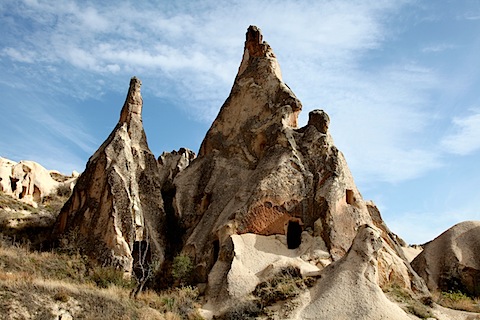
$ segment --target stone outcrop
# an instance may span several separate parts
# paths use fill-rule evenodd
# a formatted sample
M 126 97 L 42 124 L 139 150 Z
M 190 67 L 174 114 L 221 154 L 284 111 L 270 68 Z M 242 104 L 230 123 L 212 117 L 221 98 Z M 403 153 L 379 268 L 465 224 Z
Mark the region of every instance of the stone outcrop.
M 373 227 L 365 225 L 360 227 L 350 249 L 344 257 L 328 266 L 322 273 L 321 277 L 310 291 L 310 299 L 305 308 L 301 309 L 293 319 L 389 319 L 393 320 L 410 318 L 401 308 L 390 301 L 383 293 L 378 282 L 378 254 L 383 245 L 382 237 L 379 231 Z
M 161 190 L 161 183 L 157 161 L 148 147 L 142 123 L 142 107 L 143 103 L 140 91 L 141 81 L 132 77 L 126 100 L 120 115 L 120 120 L 108 138 L 89 160 L 83 173 L 79 178 L 72 195 L 61 211 L 54 232 L 56 237 L 75 235 L 74 241 L 92 258 L 103 264 L 110 264 L 130 273 L 141 251 L 147 252 L 148 259 L 153 256 L 162 264 L 165 251 L 165 219 Z
M 182 252 L 189 255 L 195 261 L 197 281 L 206 282 L 210 271 L 217 264 L 224 266 L 223 274 L 227 274 L 235 255 L 233 235 L 250 233 L 263 236 L 285 235 L 287 249 L 296 250 L 302 243 L 302 231 L 307 231 L 329 255 L 326 260 L 335 261 L 343 257 L 350 247 L 359 227 L 364 224 L 379 225 L 383 223 L 379 214 L 370 210 L 357 188 L 342 153 L 335 146 L 328 130 L 330 119 L 323 110 L 310 111 L 308 125 L 299 129 L 297 119 L 303 105 L 283 81 L 278 61 L 269 45 L 263 41 L 260 29 L 251 26 L 247 32 L 243 58 L 230 94 L 202 143 L 197 159 L 175 177 L 174 182 L 176 192 L 173 205 L 183 234 Z M 425 293 L 425 286 L 401 255 L 395 244 L 399 242 L 388 229 L 380 227 L 386 245 L 381 251 L 381 262 L 380 277 L 385 282 L 395 279 L 406 288 Z M 312 251 L 305 256 L 316 255 Z
M 411 262 L 412 266 L 421 277 L 426 281 L 428 288 L 434 292 L 439 290 L 444 291 L 455 291 L 459 290 L 473 296 L 480 296 L 480 221 L 467 221 L 458 224 L 452 227 L 424 246 L 424 250 Z
M 68 187 L 75 182 L 76 177 L 72 175 L 71 177 L 66 177 L 55 171 L 48 170 L 39 164 L 33 161 L 27 161 L 23 160 L 19 162 L 12 161 L 5 158 L 0 157 L 0 191 L 35 207 L 41 202 L 44 197 L 57 192 L 57 188 L 65 186 Z M 62 181 L 58 181 L 54 177 L 63 176 Z

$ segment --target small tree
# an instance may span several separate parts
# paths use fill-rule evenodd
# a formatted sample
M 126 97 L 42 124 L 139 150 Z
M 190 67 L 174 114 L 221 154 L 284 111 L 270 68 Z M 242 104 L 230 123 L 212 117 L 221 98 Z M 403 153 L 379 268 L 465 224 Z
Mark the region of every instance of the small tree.
M 189 256 L 180 254 L 174 258 L 172 268 L 172 276 L 176 282 L 183 286 L 189 282 L 192 274 L 193 268 L 193 264 Z

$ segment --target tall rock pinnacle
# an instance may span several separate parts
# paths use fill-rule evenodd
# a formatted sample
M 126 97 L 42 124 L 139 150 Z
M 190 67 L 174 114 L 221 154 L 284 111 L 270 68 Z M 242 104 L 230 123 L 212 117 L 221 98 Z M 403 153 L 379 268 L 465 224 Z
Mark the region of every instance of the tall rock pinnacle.
M 122 109 L 119 122 L 121 123 L 125 122 L 130 123 L 132 119 L 141 121 L 143 101 L 140 90 L 141 85 L 141 81 L 137 78 L 133 77 L 130 82 L 129 90 L 126 99 L 125 103 Z
M 131 273 L 135 258 L 135 251 L 140 248 L 149 251 L 149 256 L 156 255 L 162 263 L 165 249 L 163 223 L 165 219 L 157 161 L 149 149 L 142 124 L 142 99 L 140 91 L 141 82 L 135 77 L 131 79 L 128 94 L 120 115 L 120 120 L 108 138 L 88 161 L 85 171 L 79 178 L 71 197 L 62 209 L 57 221 L 54 233 L 59 237 L 63 235 L 67 238 L 75 236 L 71 241 L 76 241 L 88 255 L 102 263 L 113 265 Z
M 196 261 L 198 281 L 209 281 L 210 291 L 214 292 L 230 285 L 221 282 L 233 276 L 235 262 L 235 245 L 232 241 L 232 235 L 253 234 L 267 236 L 274 235 L 283 239 L 288 249 L 295 249 L 296 254 L 307 256 L 310 249 L 300 245 L 304 242 L 304 237 L 313 237 L 317 244 L 314 250 L 327 253 L 329 261 L 336 261 L 345 255 L 357 233 L 357 227 L 366 224 L 378 224 L 388 244 L 387 263 L 379 262 L 380 284 L 392 274 L 397 274 L 406 283 L 410 283 L 409 277 L 416 277 L 396 253 L 395 243 L 374 205 L 365 202 L 357 188 L 343 155 L 335 146 L 328 130 L 330 119 L 323 110 L 312 111 L 307 126 L 298 129 L 297 119 L 302 107 L 301 103 L 287 85 L 283 82 L 278 62 L 271 48 L 263 39 L 260 29 L 251 25 L 247 32 L 243 57 L 234 84 L 228 97 L 202 143 L 198 158 L 174 179 L 176 191 L 174 207 L 185 231 L 183 251 Z
M 243 58 L 234 84 L 229 97 L 225 102 L 202 144 L 200 149 L 199 156 L 210 154 L 215 150 L 232 156 L 241 157 L 247 163 L 254 165 L 263 155 L 265 149 L 278 143 L 286 144 L 284 128 L 296 128 L 298 115 L 302 107 L 301 103 L 282 80 L 280 68 L 273 52 L 268 44 L 262 41 L 262 36 L 258 27 L 250 26 L 247 32 L 247 38 Z

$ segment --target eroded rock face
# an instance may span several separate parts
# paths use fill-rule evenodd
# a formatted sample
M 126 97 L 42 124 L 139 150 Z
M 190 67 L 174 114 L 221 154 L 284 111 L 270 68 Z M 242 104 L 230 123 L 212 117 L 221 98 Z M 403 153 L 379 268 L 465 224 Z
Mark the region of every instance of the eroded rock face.
M 65 177 L 64 181 L 60 182 L 55 180 L 51 175 L 59 174 L 53 171 L 48 170 L 39 164 L 33 161 L 27 161 L 23 160 L 18 163 L 4 158 L 0 158 L 0 191 L 1 191 L 35 207 L 41 202 L 44 197 L 56 192 L 59 187 L 68 186 L 74 183 L 75 179 L 73 176 L 69 179 Z
M 103 264 L 113 265 L 128 272 L 132 271 L 136 250 L 149 248 L 148 256 L 154 256 L 160 263 L 163 261 L 165 244 L 164 237 L 165 218 L 161 190 L 161 182 L 157 161 L 148 147 L 142 123 L 142 99 L 140 91 L 141 81 L 132 77 L 126 100 L 121 112 L 120 120 L 108 138 L 88 161 L 84 173 L 80 176 L 71 196 L 59 215 L 54 232 L 57 237 L 74 232 L 76 242 L 89 256 Z
M 243 58 L 231 92 L 207 134 L 201 146 L 198 158 L 174 179 L 175 190 L 174 205 L 178 219 L 183 228 L 183 251 L 195 260 L 197 281 L 205 282 L 210 271 L 216 262 L 230 265 L 233 254 L 231 235 L 251 233 L 259 235 L 286 235 L 288 249 L 299 247 L 301 230 L 307 230 L 328 249 L 330 261 L 335 261 L 344 256 L 351 245 L 360 225 L 373 224 L 378 217 L 373 217 L 355 184 L 342 153 L 336 148 L 328 131 L 330 119 L 324 111 L 316 110 L 310 113 L 308 125 L 298 129 L 297 118 L 302 107 L 301 103 L 283 81 L 277 60 L 269 45 L 263 41 L 259 28 L 250 27 L 247 32 Z M 397 275 L 403 285 L 410 289 L 411 279 L 418 277 L 398 254 L 389 230 L 383 229 L 382 234 L 387 243 L 382 252 L 386 258 L 383 279 Z M 426 291 L 420 280 L 418 291 Z
M 433 291 L 441 290 L 442 291 L 455 291 L 459 290 L 474 296 L 480 296 L 480 221 L 467 221 L 458 224 L 452 227 L 430 242 L 425 245 L 424 250 L 411 262 L 412 266 L 417 272 L 426 282 L 429 289 Z
M 195 152 L 185 148 L 181 148 L 177 151 L 167 152 L 162 153 L 158 160 L 160 175 L 160 179 L 165 186 L 165 188 L 173 187 L 173 181 L 177 174 L 184 170 L 196 157 Z
M 310 301 L 305 308 L 299 310 L 294 319 L 404 319 L 411 319 L 400 307 L 389 301 L 380 288 L 378 281 L 378 254 L 383 245 L 381 234 L 378 229 L 365 225 L 360 227 L 349 251 L 343 258 L 331 264 L 322 272 L 322 276 L 315 286 L 310 290 Z

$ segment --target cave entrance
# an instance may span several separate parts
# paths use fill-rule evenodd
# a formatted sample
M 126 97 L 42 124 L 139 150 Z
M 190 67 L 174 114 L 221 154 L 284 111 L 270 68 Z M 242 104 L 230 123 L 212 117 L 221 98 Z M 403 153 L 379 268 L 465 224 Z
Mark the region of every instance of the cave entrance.
M 299 247 L 301 243 L 301 239 L 302 227 L 301 227 L 299 222 L 297 221 L 289 221 L 287 229 L 287 243 L 288 249 L 295 249 Z

